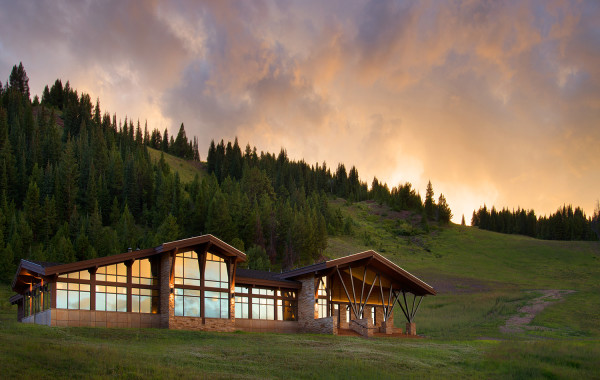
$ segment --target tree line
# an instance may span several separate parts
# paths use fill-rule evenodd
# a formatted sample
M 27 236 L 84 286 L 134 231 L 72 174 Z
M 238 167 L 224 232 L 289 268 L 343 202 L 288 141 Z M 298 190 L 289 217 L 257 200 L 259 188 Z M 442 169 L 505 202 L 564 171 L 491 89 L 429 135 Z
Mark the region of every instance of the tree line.
M 482 229 L 509 234 L 519 234 L 546 240 L 598 240 L 600 236 L 599 226 L 600 222 L 600 207 L 597 207 L 592 217 L 587 217 L 581 208 L 570 205 L 564 205 L 555 212 L 549 216 L 536 217 L 534 210 L 517 209 L 512 211 L 506 208 L 498 211 L 493 206 L 490 211 L 485 205 L 473 213 L 471 224 Z
M 247 145 L 243 153 L 237 141 L 210 145 L 207 156 L 208 175 L 197 176 L 189 183 L 182 183 L 177 172 L 172 170 L 162 156 L 155 162 L 149 157 L 149 147 L 192 160 L 199 160 L 197 139 L 188 140 L 182 123 L 176 138 L 155 130 L 150 133 L 147 127 L 102 111 L 99 99 L 93 105 L 88 94 L 78 92 L 60 80 L 45 88 L 41 100 L 36 96 L 31 100 L 26 71 L 21 64 L 14 66 L 7 83 L 0 86 L 0 280 L 10 280 L 20 259 L 65 263 L 123 252 L 129 249 L 152 247 L 165 242 L 210 232 L 247 253 L 250 268 L 278 270 L 313 263 L 324 256 L 329 235 L 351 233 L 353 221 L 328 203 L 332 197 L 342 197 L 349 202 L 374 199 L 397 210 L 412 210 L 423 215 L 424 221 L 449 221 L 451 212 L 442 194 L 435 204 L 430 183 L 425 203 L 409 183 L 391 189 L 374 179 L 371 190 L 361 181 L 355 166 L 347 172 L 343 163 L 332 173 L 326 164 L 310 166 L 303 161 L 290 160 L 284 149 L 278 154 L 259 152 Z
M 89 94 L 82 94 L 78 97 L 77 91 L 72 89 L 68 81 L 63 87 L 62 80 L 57 79 L 50 89 L 47 84 L 43 91 L 41 102 L 42 106 L 62 112 L 63 128 L 73 136 L 78 135 L 83 122 L 88 126 L 93 121 L 97 124 L 117 126 L 116 115 L 110 121 L 110 115 L 106 114 L 102 117 L 99 105 L 99 100 L 95 101 L 97 106 L 93 107 Z M 170 136 L 166 127 L 162 134 L 156 128 L 149 132 L 146 121 L 143 132 L 138 119 L 136 127 L 132 120 L 128 120 L 126 116 L 123 123 L 119 120 L 118 130 L 130 140 L 153 148 L 189 160 L 200 161 L 197 137 L 189 141 L 186 135 L 184 124 L 181 124 L 176 138 Z M 14 72 L 17 77 L 26 75 L 21 63 Z M 29 91 L 28 87 L 18 91 L 29 97 Z M 41 103 L 35 96 L 33 103 L 34 108 Z

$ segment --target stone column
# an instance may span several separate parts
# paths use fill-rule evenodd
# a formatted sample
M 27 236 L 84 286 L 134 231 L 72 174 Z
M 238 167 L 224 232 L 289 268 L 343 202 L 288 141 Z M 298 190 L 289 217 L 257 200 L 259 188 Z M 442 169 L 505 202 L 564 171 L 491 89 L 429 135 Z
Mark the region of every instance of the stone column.
M 162 252 L 160 260 L 160 290 L 159 294 L 160 298 L 160 326 L 163 328 L 170 328 L 170 320 L 174 315 L 174 294 L 171 293 L 170 279 L 172 258 L 170 252 Z
M 412 323 L 407 322 L 406 325 L 406 334 L 409 335 L 417 335 L 416 330 L 416 325 L 414 322 Z

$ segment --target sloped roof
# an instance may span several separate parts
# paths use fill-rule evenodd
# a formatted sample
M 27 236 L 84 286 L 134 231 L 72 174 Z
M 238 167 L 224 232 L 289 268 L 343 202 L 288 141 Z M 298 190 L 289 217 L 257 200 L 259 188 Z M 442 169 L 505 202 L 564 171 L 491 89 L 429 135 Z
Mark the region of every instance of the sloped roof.
M 240 268 L 238 268 L 235 275 L 236 283 L 245 284 L 271 286 L 296 289 L 301 287 L 301 282 L 279 278 L 279 273 L 259 270 L 255 270 Z
M 322 275 L 331 271 L 337 268 L 342 269 L 348 267 L 358 267 L 366 265 L 376 270 L 385 274 L 401 288 L 417 295 L 436 295 L 435 289 L 431 286 L 373 250 L 370 250 L 339 258 L 285 272 L 278 275 L 280 279 L 293 279 L 308 274 Z
M 12 283 L 12 289 L 15 291 L 21 290 L 34 280 L 47 276 L 78 271 L 94 267 L 98 267 L 151 256 L 165 252 L 176 250 L 181 251 L 188 248 L 201 247 L 215 253 L 230 257 L 234 257 L 238 262 L 246 260 L 246 255 L 242 252 L 210 234 L 164 243 L 157 247 L 133 251 L 87 260 L 64 264 L 58 263 L 53 263 L 22 259 L 19 264 L 18 268 Z

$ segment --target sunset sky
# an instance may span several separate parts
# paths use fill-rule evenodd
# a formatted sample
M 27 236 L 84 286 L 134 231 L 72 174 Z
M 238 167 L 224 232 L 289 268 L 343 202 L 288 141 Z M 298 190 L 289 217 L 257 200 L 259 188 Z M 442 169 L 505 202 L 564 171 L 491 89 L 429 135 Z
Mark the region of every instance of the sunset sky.
M 409 181 L 424 195 L 428 179 L 432 181 L 437 198 L 443 192 L 458 223 L 464 213 L 467 223 L 479 205 L 534 208 L 538 214 L 549 214 L 565 203 L 581 206 L 589 216 L 600 196 L 600 1 L 372 1 L 246 1 L 170 2 L 144 1 L 0 1 L 0 80 L 4 85 L 14 64 L 24 63 L 33 97 L 58 78 L 100 100 L 102 110 L 176 133 L 182 121 L 189 136 L 199 136 L 201 157 L 204 161 L 210 139 L 238 140 L 266 151 L 278 152 L 284 146 L 291 158 L 323 163 L 335 169 L 339 161 L 358 168 L 362 180 L 370 184 L 374 176 L 392 186 Z

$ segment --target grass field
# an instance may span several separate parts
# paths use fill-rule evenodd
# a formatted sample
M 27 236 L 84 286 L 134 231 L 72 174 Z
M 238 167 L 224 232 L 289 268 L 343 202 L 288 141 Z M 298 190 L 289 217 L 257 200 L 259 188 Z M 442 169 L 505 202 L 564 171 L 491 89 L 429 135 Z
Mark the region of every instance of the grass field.
M 187 183 L 192 182 L 196 174 L 199 174 L 200 181 L 205 174 L 206 176 L 206 172 L 193 164 L 183 159 L 173 156 L 169 154 L 164 154 L 165 161 L 169 164 L 170 168 L 178 173 L 179 173 L 180 179 L 182 183 Z M 147 147 L 148 151 L 153 162 L 157 162 L 160 158 L 162 151 Z
M 202 378 L 478 378 L 572 378 L 592 379 L 600 376 L 600 242 L 553 242 L 500 234 L 455 225 L 445 228 L 433 227 L 428 235 L 404 236 L 411 227 L 393 220 L 387 215 L 374 215 L 368 202 L 351 205 L 340 202 L 332 203 L 355 220 L 352 236 L 331 237 L 327 255 L 337 257 L 367 249 L 377 250 L 407 270 L 416 274 L 438 290 L 438 295 L 424 299 L 416 319 L 418 332 L 426 339 L 369 339 L 302 334 L 294 335 L 254 333 L 215 333 L 141 329 L 52 328 L 16 323 L 16 310 L 8 305 L 9 287 L 5 285 L 0 291 L 0 378 L 40 377 Z M 499 329 L 544 289 L 568 289 L 576 291 L 544 309 L 522 332 L 502 333 Z M 395 322 L 402 327 L 400 315 L 396 313 Z

